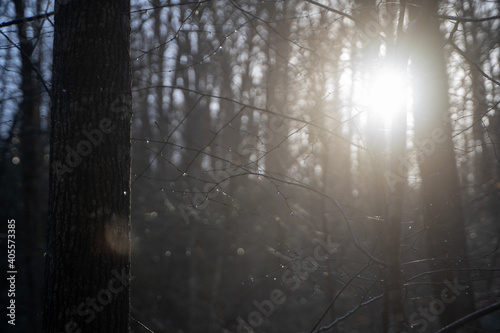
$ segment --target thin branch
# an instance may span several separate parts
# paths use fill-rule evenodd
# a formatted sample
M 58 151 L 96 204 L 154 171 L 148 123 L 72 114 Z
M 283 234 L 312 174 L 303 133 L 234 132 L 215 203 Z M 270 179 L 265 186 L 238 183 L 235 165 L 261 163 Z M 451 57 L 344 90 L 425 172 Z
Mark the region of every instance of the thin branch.
M 196 10 L 200 7 L 201 3 L 196 2 L 197 5 L 195 7 L 189 14 L 186 18 L 181 21 L 181 24 L 172 38 L 162 43 L 161 43 L 155 47 L 146 51 L 142 51 L 142 55 L 135 57 L 131 57 L 137 59 L 141 58 L 152 52 L 161 48 L 178 38 L 180 32 L 188 20 L 195 14 Z M 161 6 L 157 7 L 161 9 Z
M 345 142 L 364 151 L 367 148 L 360 145 L 350 141 L 345 138 L 337 133 L 334 132 L 321 126 L 307 121 L 296 117 L 272 111 L 268 109 L 262 108 L 241 102 L 228 97 L 221 96 L 208 93 L 202 92 L 184 87 L 181 87 L 169 85 L 160 85 L 160 87 L 167 88 L 176 89 L 191 92 L 195 94 L 216 99 L 227 101 L 243 107 L 243 106 L 250 109 L 264 113 L 269 114 L 285 119 L 298 122 L 304 124 L 304 123 L 321 130 L 336 137 Z M 150 86 L 146 88 L 140 88 L 133 90 L 138 91 L 145 90 L 157 87 L 158 86 Z
M 447 40 L 448 41 L 446 42 L 451 44 L 453 41 L 454 34 L 455 34 L 458 29 L 458 27 L 460 23 L 460 21 L 456 21 L 452 30 L 450 33 L 450 34 Z
M 249 170 L 240 165 L 237 165 L 230 161 L 208 153 L 199 149 L 190 148 L 162 141 L 158 141 L 148 140 L 151 142 L 164 143 L 184 149 L 197 151 L 200 155 L 205 155 L 225 161 L 243 170 L 243 172 L 238 174 L 230 175 L 216 183 L 214 187 L 207 193 L 207 197 L 210 192 L 224 182 L 230 179 L 247 175 L 250 175 L 263 177 L 270 181 L 273 181 L 305 189 L 331 200 L 333 203 L 339 210 L 348 227 L 349 233 L 351 240 L 357 249 L 374 262 L 380 265 L 384 266 L 386 265 L 384 261 L 376 257 L 361 245 L 358 240 L 351 225 L 352 224 L 347 214 L 338 200 L 330 195 L 311 187 L 304 183 L 294 180 L 289 180 L 283 179 L 267 174 L 260 173 Z M 258 109 L 256 108 L 248 106 L 250 108 Z M 300 122 L 307 123 L 304 120 Z M 242 106 L 246 104 L 241 103 Z
M 29 17 L 20 18 L 9 21 L 7 21 L 0 23 L 0 28 L 6 27 L 19 24 L 25 22 L 30 22 L 51 17 L 56 13 L 52 11 L 48 12 Z M 191 2 L 187 2 L 176 4 L 167 4 L 150 8 L 139 9 L 131 11 L 131 13 L 143 12 L 151 10 L 155 10 L 170 7 L 176 7 L 185 5 L 196 4 L 200 4 L 212 1 L 210 0 L 202 0 L 200 1 Z
M 450 45 L 452 45 L 460 55 L 466 59 L 468 63 L 474 67 L 477 70 L 485 77 L 492 82 L 500 86 L 500 82 L 496 80 L 492 77 L 483 71 L 481 67 L 475 62 L 466 55 L 464 51 L 463 51 L 452 41 L 450 41 Z
M 303 0 L 305 1 L 320 7 L 326 10 L 337 14 L 343 17 L 345 17 L 349 19 L 358 24 L 363 25 L 364 23 L 357 19 L 353 16 L 344 12 L 338 10 L 328 6 L 322 4 L 313 0 Z M 382 33 L 378 33 L 378 36 L 380 39 L 388 44 L 390 44 Z
M 355 22 L 360 23 L 355 17 L 339 10 L 333 8 L 322 4 L 313 0 L 305 0 L 305 1 L 315 5 L 328 11 L 335 13 L 339 15 L 347 18 Z
M 34 21 L 47 18 L 54 15 L 54 11 L 50 12 L 49 12 L 29 17 L 15 19 L 13 20 L 0 23 L 0 28 L 7 27 L 7 26 L 16 25 L 21 23 Z
M 46 82 L 42 75 L 38 69 L 35 65 L 32 60 L 31 55 L 27 54 L 22 50 L 20 46 L 19 46 L 7 36 L 4 32 L 0 31 L 0 35 L 1 34 L 15 47 L 19 50 L 23 56 L 28 58 L 31 69 L 34 71 L 36 75 L 40 80 L 45 90 L 48 94 L 50 98 L 51 99 L 52 99 L 52 95 L 51 91 L 48 87 Z
M 459 17 L 444 15 L 433 15 L 438 18 L 450 20 L 460 22 L 473 22 L 475 23 L 488 21 L 493 20 L 500 19 L 500 15 L 493 16 L 491 17 L 479 18 L 463 17 Z
M 150 329 L 141 322 L 138 320 L 132 317 L 130 317 L 130 319 L 138 324 L 147 331 L 151 333 L 155 333 L 154 331 Z
M 315 51 L 309 48 L 305 47 L 290 39 L 284 36 L 272 26 L 269 22 L 250 12 L 237 5 L 237 4 L 230 0 L 234 7 L 241 11 L 245 16 L 251 16 L 253 19 L 247 22 L 251 22 L 254 18 L 255 19 L 263 23 L 269 27 L 269 29 L 270 29 L 280 37 L 289 42 L 295 45 L 300 49 L 304 49 L 313 53 L 319 56 Z M 260 35 L 256 29 L 257 35 L 258 33 L 260 37 Z M 265 40 L 264 37 L 263 40 Z
M 144 12 L 165 8 L 173 7 L 177 7 L 187 5 L 195 4 L 199 5 L 205 3 L 213 1 L 211 0 L 199 0 L 201 1 L 183 2 L 176 4 L 166 4 L 153 7 L 145 8 L 143 8 L 131 11 L 131 14 L 140 12 Z
M 49 18 L 55 14 L 53 11 L 29 17 L 15 19 L 10 21 L 7 21 L 0 23 L 0 28 L 18 24 L 24 22 L 28 22 L 35 21 L 40 19 Z M 493 20 L 500 19 L 500 15 L 490 17 L 482 18 L 457 17 L 445 15 L 436 15 L 438 18 L 451 20 L 455 21 L 466 22 L 481 22 Z M 330 7 L 322 4 L 313 0 L 305 0 L 305 1 L 320 7 L 331 12 L 335 13 L 339 15 L 347 18 L 355 22 L 358 22 L 354 17 L 348 14 Z M 193 4 L 199 4 L 209 2 L 212 0 L 203 0 L 198 2 L 188 2 L 177 4 L 168 4 L 156 7 L 140 9 L 132 11 L 130 12 L 133 13 L 142 12 L 150 10 L 154 10 L 169 7 Z
M 486 116 L 489 112 L 495 110 L 498 106 L 500 104 L 500 100 L 493 105 L 493 106 L 489 108 L 481 114 L 481 117 L 477 117 L 480 119 L 478 119 L 468 126 L 464 128 L 452 136 L 454 138 L 464 133 L 470 129 L 475 125 L 480 122 L 482 122 L 482 118 Z M 487 128 L 483 123 L 483 129 L 484 127 L 487 131 Z
M 370 304 L 375 301 L 381 299 L 383 296 L 383 294 L 374 297 L 367 301 L 363 302 L 359 304 L 355 307 L 342 316 L 335 319 L 334 321 L 327 325 L 322 327 L 318 328 L 316 332 L 319 332 L 324 331 L 331 328 L 337 324 L 341 321 L 344 320 L 353 314 L 360 308 Z
M 455 16 L 443 15 L 435 14 L 437 15 L 433 15 L 438 18 L 462 22 L 476 22 L 474 23 L 489 21 L 493 20 L 500 19 L 500 15 L 482 18 L 460 17 Z M 348 14 L 333 8 L 320 3 L 313 0 L 305 0 L 305 1 L 320 7 L 324 9 L 342 16 L 347 18 L 355 22 L 358 22 L 358 20 L 352 16 Z
M 386 263 L 384 261 L 376 257 L 372 254 L 360 244 L 352 227 L 351 222 L 345 211 L 342 206 L 337 199 L 319 190 L 313 188 L 305 184 L 295 180 L 294 181 L 290 181 L 278 178 L 273 176 L 260 173 L 254 172 L 238 166 L 245 172 L 241 174 L 231 175 L 216 184 L 217 186 L 221 183 L 231 178 L 246 175 L 251 175 L 263 177 L 267 179 L 305 189 L 331 200 L 334 204 L 339 210 L 341 214 L 347 225 L 351 239 L 356 248 L 362 252 L 366 256 L 374 262 L 385 267 Z
M 500 302 L 497 302 L 477 311 L 473 312 L 446 326 L 435 332 L 436 333 L 441 333 L 454 331 L 458 328 L 463 326 L 467 323 L 477 319 L 493 312 L 500 310 Z
M 317 328 L 328 313 L 337 300 L 343 292 L 352 282 L 360 274 L 370 266 L 369 264 L 368 264 L 353 275 L 342 288 L 337 294 L 327 307 L 323 312 L 323 313 L 317 321 L 313 328 L 312 327 L 311 333 L 319 332 L 319 328 L 317 331 Z
M 163 137 L 164 141 L 162 146 L 160 150 L 156 153 L 153 159 L 151 159 L 150 163 L 146 166 L 132 182 L 131 185 L 134 185 L 135 182 L 140 179 L 151 166 L 155 161 L 162 153 L 168 143 L 168 142 L 170 138 L 178 128 L 182 125 L 184 121 L 196 107 L 200 102 L 203 97 L 204 96 L 200 96 L 187 113 L 181 122 L 179 122 L 172 132 L 168 136 L 168 138 Z

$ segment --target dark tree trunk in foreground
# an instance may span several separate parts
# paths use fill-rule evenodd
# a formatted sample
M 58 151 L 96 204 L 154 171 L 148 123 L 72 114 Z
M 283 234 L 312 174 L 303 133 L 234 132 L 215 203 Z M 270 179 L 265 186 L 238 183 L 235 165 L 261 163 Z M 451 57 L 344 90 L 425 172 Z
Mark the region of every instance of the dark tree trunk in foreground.
M 130 3 L 125 0 L 108 0 L 102 1 L 74 0 L 59 2 L 65 4 L 56 9 L 54 41 L 53 90 L 53 106 L 51 124 L 51 159 L 48 228 L 48 248 L 46 262 L 46 292 L 44 319 L 44 332 L 129 332 L 130 216 L 130 117 L 131 113 L 130 30 Z
M 461 191 L 455 157 L 448 98 L 448 81 L 443 49 L 443 41 L 440 35 L 439 22 L 431 16 L 437 12 L 438 1 L 423 1 L 423 8 L 418 16 L 413 30 L 411 58 L 415 83 L 414 94 L 415 144 L 418 149 L 418 158 L 423 190 L 423 217 L 426 230 L 427 256 L 430 262 L 433 302 L 428 303 L 434 308 L 429 309 L 431 315 L 423 321 L 428 330 L 445 325 L 473 311 L 472 287 L 467 283 L 469 272 L 459 273 L 459 270 L 467 268 L 465 259 L 466 249 L 464 222 L 461 200 Z M 424 328 L 418 325 L 418 329 Z

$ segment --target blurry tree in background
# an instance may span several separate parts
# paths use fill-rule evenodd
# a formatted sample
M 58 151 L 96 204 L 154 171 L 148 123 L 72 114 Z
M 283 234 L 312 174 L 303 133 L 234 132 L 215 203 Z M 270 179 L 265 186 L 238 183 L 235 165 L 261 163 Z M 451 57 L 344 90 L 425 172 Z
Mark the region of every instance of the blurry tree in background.
M 16 254 L 18 275 L 17 284 L 24 287 L 16 290 L 16 300 L 22 305 L 18 314 L 18 329 L 25 330 L 42 326 L 41 309 L 43 302 L 43 271 L 44 225 L 46 218 L 47 183 L 48 179 L 47 130 L 47 114 L 49 107 L 49 88 L 50 74 L 47 69 L 50 65 L 52 39 L 44 30 L 44 19 L 34 21 L 18 20 L 13 24 L 1 30 L 2 45 L 1 56 L 2 66 L 1 83 L 0 122 L 2 141 L 0 145 L 0 179 L 2 185 L 1 198 L 2 205 L 1 212 L 2 220 L 15 218 L 17 222 Z M 40 12 L 45 9 L 40 1 L 3 1 L 0 5 L 3 18 L 22 18 Z M 2 297 L 6 297 L 7 290 L 2 288 Z M 1 325 L 7 325 L 4 320 Z
M 499 328 L 499 252 L 500 125 L 499 98 L 500 6 L 494 1 L 453 0 L 433 1 L 255 0 L 131 1 L 132 45 L 132 247 L 131 330 L 162 332 L 432 332 L 479 309 L 483 314 L 458 328 L 464 332 L 494 331 Z M 47 146 L 49 95 L 56 92 L 50 82 L 52 24 L 51 5 L 44 1 L 3 1 L 0 28 L 1 93 L 0 115 L 2 190 L 7 215 L 34 227 L 40 224 L 20 214 L 23 207 L 30 207 L 33 183 L 41 189 L 38 204 L 45 205 L 47 169 Z M 35 141 L 25 126 L 28 102 L 39 109 L 39 131 Z M 82 78 L 91 79 L 93 71 L 110 63 L 82 49 L 74 61 L 90 58 L 94 64 Z M 36 266 L 41 242 L 17 245 Z M 81 161 L 81 166 L 98 162 L 100 154 L 117 153 L 104 144 Z M 20 324 L 27 325 L 27 313 L 41 313 L 36 304 L 25 303 L 27 308 L 19 308 Z M 9 24 L 19 15 L 18 6 L 24 4 L 24 18 L 42 14 L 42 18 Z M 40 174 L 30 186 L 28 170 L 38 163 Z M 71 192 L 82 194 L 91 176 L 73 179 L 83 184 Z M 95 292 L 79 288 L 80 298 L 95 297 Z M 71 140 L 75 148 L 83 137 L 75 135 Z M 81 125 L 96 122 L 82 116 Z M 108 183 L 95 175 L 95 185 Z M 20 51 L 31 46 L 31 57 Z M 111 278 L 102 271 L 101 281 Z M 30 234 L 20 229 L 19 238 Z

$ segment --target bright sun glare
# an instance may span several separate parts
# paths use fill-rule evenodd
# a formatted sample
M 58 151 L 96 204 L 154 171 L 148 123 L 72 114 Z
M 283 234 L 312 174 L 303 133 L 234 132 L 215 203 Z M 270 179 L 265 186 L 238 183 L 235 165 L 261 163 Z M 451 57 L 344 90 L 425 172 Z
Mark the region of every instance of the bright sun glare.
M 370 111 L 377 120 L 381 121 L 384 126 L 389 126 L 394 116 L 398 111 L 402 110 L 405 105 L 408 86 L 405 73 L 399 72 L 391 68 L 384 68 L 376 71 L 373 76 L 370 86 L 368 100 L 368 104 L 370 107 Z

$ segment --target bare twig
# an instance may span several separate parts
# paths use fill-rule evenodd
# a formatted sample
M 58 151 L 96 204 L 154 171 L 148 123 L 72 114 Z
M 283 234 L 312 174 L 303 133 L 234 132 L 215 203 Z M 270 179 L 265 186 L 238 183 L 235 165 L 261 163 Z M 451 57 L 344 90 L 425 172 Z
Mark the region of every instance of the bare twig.
M 317 328 L 335 303 L 336 301 L 343 292 L 352 282 L 360 274 L 369 267 L 369 264 L 368 264 L 354 274 L 352 276 L 337 294 L 324 311 L 323 313 L 317 321 L 313 328 L 312 327 L 311 333 L 315 333 L 321 331 L 318 329 L 317 331 Z
M 7 27 L 7 26 L 16 25 L 21 23 L 34 21 L 47 18 L 55 14 L 53 13 L 55 12 L 48 12 L 46 13 L 45 13 L 29 17 L 20 18 L 0 23 L 0 28 Z
M 493 312 L 500 310 L 500 302 L 497 302 L 477 311 L 474 312 L 446 326 L 435 332 L 436 333 L 441 333 L 454 331 L 458 328 L 461 327 L 467 323 L 477 319 L 486 315 Z
M 319 125 L 310 122 L 302 119 L 285 114 L 281 114 L 264 108 L 259 107 L 244 103 L 228 97 L 216 95 L 209 93 L 202 92 L 184 87 L 175 86 L 169 85 L 162 85 L 161 87 L 181 90 L 191 92 L 195 94 L 220 100 L 224 100 L 249 109 L 276 116 L 280 118 L 285 119 L 303 124 L 307 124 L 310 126 L 321 130 L 336 137 L 345 142 L 364 151 L 366 148 L 354 142 L 348 140 L 342 136 L 335 132 Z M 133 91 L 138 91 L 150 89 L 157 87 L 158 86 L 148 86 L 150 87 L 136 89 Z
M 52 99 L 52 95 L 51 91 L 48 86 L 47 83 L 38 69 L 33 62 L 30 54 L 26 54 L 21 48 L 4 33 L 1 30 L 0 33 L 1 34 L 15 47 L 26 57 L 29 59 L 29 63 L 31 68 L 35 73 L 40 80 L 45 90 L 48 94 L 51 99 Z
M 473 22 L 475 23 L 489 21 L 493 20 L 500 19 L 500 15 L 482 18 L 460 17 L 455 16 L 443 15 L 435 14 L 437 15 L 433 15 L 438 18 L 462 22 Z M 325 5 L 313 0 L 305 0 L 305 1 L 320 7 L 324 9 L 342 16 L 347 18 L 355 22 L 359 22 L 353 16 L 341 11 Z
M 360 22 L 356 18 L 351 15 L 341 11 L 328 6 L 322 4 L 313 0 L 305 0 L 305 1 L 315 5 L 328 11 L 335 13 L 339 15 L 347 18 L 355 22 Z
M 130 319 L 138 324 L 147 331 L 151 333 L 156 333 L 150 329 L 141 322 L 138 320 L 132 317 L 130 317 Z
M 500 19 L 500 15 L 493 16 L 489 17 L 481 18 L 461 17 L 450 16 L 446 15 L 436 15 L 434 16 L 441 19 L 445 19 L 460 22 L 471 22 L 475 23 L 488 21 L 493 20 Z
M 367 301 L 363 302 L 359 304 L 355 307 L 342 316 L 335 319 L 334 321 L 327 325 L 319 328 L 314 332 L 321 332 L 327 330 L 331 328 L 341 321 L 344 320 L 353 314 L 360 308 L 370 304 L 375 301 L 381 299 L 383 296 L 383 294 L 374 297 Z
M 496 80 L 492 77 L 483 71 L 481 67 L 475 62 L 466 55 L 464 51 L 463 51 L 452 41 L 450 41 L 450 45 L 463 57 L 467 60 L 467 62 L 471 65 L 477 70 L 485 77 L 492 82 L 500 86 L 500 82 Z

